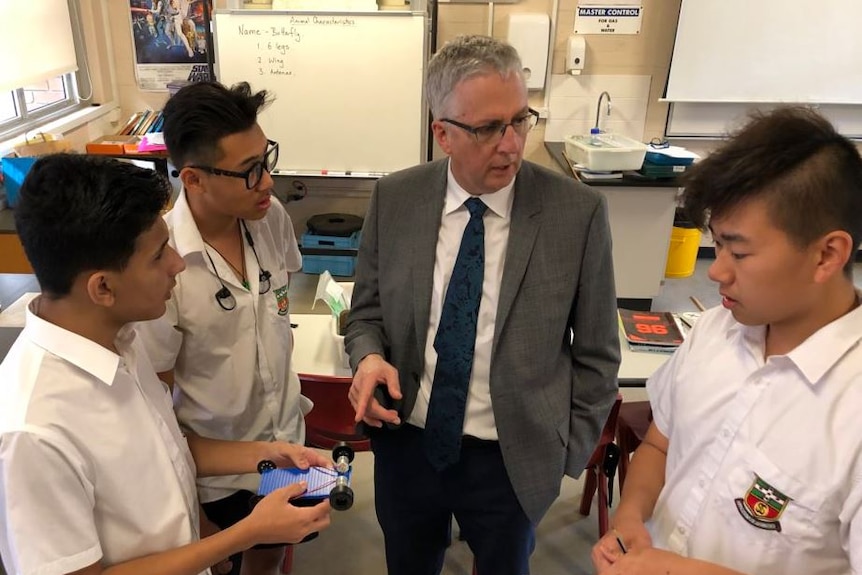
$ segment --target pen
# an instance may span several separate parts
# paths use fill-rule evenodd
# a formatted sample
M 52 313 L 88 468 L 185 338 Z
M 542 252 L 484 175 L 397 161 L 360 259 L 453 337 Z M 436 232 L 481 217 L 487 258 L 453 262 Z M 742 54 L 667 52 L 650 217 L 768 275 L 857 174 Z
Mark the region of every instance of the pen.
M 627 554 L 627 549 L 621 538 L 619 534 L 616 530 L 614 530 L 615 538 L 620 549 L 623 554 Z
M 706 310 L 705 306 L 701 303 L 699 299 L 694 296 L 690 296 L 690 299 L 698 309 L 698 310 L 702 312 L 706 311 Z

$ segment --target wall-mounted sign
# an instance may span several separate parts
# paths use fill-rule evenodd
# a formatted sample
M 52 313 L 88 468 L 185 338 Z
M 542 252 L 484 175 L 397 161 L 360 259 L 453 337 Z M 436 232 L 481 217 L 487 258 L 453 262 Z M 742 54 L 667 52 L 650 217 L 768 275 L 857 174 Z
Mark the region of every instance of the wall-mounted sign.
M 574 33 L 579 34 L 640 34 L 643 9 L 641 5 L 624 5 L 609 2 L 603 5 L 582 3 L 577 7 L 574 29 Z

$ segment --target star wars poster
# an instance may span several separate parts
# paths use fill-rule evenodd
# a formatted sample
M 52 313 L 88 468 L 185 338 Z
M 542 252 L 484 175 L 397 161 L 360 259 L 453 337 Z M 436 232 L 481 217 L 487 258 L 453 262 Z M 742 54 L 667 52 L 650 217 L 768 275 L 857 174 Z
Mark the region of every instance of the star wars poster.
M 138 85 L 142 90 L 161 91 L 167 90 L 167 84 L 173 81 L 200 79 L 201 74 L 206 75 L 207 50 L 204 2 L 209 2 L 209 10 L 212 15 L 212 0 L 129 0 L 131 29 L 135 56 L 135 68 Z

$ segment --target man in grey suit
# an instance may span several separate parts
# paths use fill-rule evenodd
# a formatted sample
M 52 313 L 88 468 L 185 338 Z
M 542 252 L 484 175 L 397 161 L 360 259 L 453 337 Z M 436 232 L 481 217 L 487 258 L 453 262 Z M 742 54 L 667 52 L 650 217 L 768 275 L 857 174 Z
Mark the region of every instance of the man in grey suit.
M 619 344 L 607 208 L 601 196 L 587 187 L 522 160 L 526 136 L 539 115 L 529 108 L 520 59 L 512 47 L 488 37 L 468 36 L 446 44 L 428 65 L 427 84 L 436 141 L 450 158 L 406 169 L 378 181 L 363 228 L 352 307 L 345 341 L 355 375 L 349 394 L 359 420 L 367 425 L 375 455 L 376 512 L 385 536 L 389 575 L 433 575 L 441 572 L 453 514 L 474 554 L 479 575 L 528 574 L 535 527 L 559 493 L 563 473 L 578 477 L 594 447 L 616 394 Z

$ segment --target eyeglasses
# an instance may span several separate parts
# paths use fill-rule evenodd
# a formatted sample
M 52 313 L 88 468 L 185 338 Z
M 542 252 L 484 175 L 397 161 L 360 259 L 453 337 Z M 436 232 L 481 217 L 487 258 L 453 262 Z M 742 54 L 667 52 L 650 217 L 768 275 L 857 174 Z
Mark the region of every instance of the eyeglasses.
M 655 149 L 664 149 L 670 147 L 670 144 L 667 139 L 655 137 L 650 140 L 649 146 Z
M 213 270 L 221 287 L 214 295 L 219 306 L 226 311 L 231 311 L 236 308 L 237 303 L 235 297 L 230 290 L 224 283 L 219 275 L 215 265 L 208 251 L 204 250 L 211 264 Z M 271 272 L 262 268 L 258 255 L 255 248 L 253 238 L 244 221 L 240 220 L 241 225 L 246 239 L 253 252 L 259 268 L 259 296 L 269 292 L 271 288 Z M 243 282 L 244 286 L 247 283 Z
M 262 160 L 256 162 L 247 170 L 243 172 L 239 172 L 221 169 L 208 166 L 196 165 L 190 165 L 186 167 L 199 169 L 211 174 L 239 178 L 244 179 L 246 184 L 247 189 L 252 189 L 260 182 L 264 170 L 271 173 L 276 165 L 279 153 L 279 146 L 277 142 L 271 140 L 267 140 L 267 150 L 264 155 Z
M 539 113 L 531 108 L 529 108 L 527 113 L 514 119 L 510 123 L 494 122 L 486 125 L 475 127 L 447 118 L 443 118 L 439 121 L 453 125 L 470 133 L 476 138 L 477 143 L 482 144 L 495 145 L 501 141 L 505 134 L 507 128 L 511 126 L 513 130 L 517 135 L 522 136 L 526 135 L 537 123 L 539 118 Z

